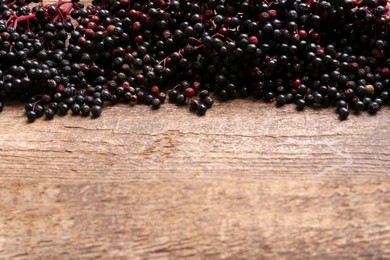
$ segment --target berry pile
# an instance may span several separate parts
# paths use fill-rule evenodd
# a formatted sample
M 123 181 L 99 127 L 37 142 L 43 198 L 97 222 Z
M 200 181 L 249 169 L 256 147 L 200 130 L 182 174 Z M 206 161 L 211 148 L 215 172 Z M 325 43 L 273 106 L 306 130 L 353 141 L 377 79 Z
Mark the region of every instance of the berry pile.
M 378 112 L 382 106 L 390 103 L 390 51 L 389 42 L 390 20 L 390 0 L 277 0 L 273 1 L 247 0 L 93 0 L 91 5 L 85 6 L 77 0 L 60 0 L 56 3 L 47 5 L 37 0 L 30 6 L 32 0 L 0 0 L 0 112 L 3 107 L 3 101 L 18 99 L 26 102 L 25 109 L 28 120 L 32 121 L 44 115 L 51 120 L 56 114 L 65 115 L 70 111 L 75 115 L 99 117 L 104 105 L 122 102 L 132 104 L 139 103 L 148 105 L 157 110 L 168 95 L 169 101 L 178 105 L 189 105 L 190 110 L 203 116 L 214 102 L 209 93 L 221 100 L 225 100 L 251 96 L 281 106 L 293 102 L 300 111 L 307 106 L 327 107 L 334 106 L 341 119 L 346 119 L 351 110 L 357 113 L 364 110 L 374 113 Z

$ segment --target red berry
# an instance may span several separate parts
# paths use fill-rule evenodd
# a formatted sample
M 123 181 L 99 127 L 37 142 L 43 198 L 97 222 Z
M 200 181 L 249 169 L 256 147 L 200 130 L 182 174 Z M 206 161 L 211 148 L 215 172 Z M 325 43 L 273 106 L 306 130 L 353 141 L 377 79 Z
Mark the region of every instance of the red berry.
M 297 33 L 292 36 L 292 40 L 295 42 L 299 42 L 301 38 L 299 34 Z
M 277 11 L 272 9 L 273 10 L 268 10 L 268 14 L 269 14 L 271 18 L 273 18 L 277 16 Z
M 310 39 L 315 40 L 319 40 L 320 38 L 320 34 L 316 32 L 311 32 L 310 35 Z
M 293 80 L 292 83 L 292 84 L 294 88 L 298 88 L 301 84 L 301 80 L 298 78 L 297 78 Z
M 89 39 L 93 38 L 94 34 L 94 30 L 93 29 L 89 29 L 89 28 L 85 30 L 85 36 Z
M 87 24 L 87 28 L 89 29 L 96 30 L 97 26 L 98 25 L 94 22 L 90 22 Z
M 270 17 L 269 13 L 265 12 L 263 12 L 259 14 L 259 17 L 260 21 L 264 22 L 268 21 Z
M 256 36 L 252 36 L 248 38 L 249 43 L 257 45 L 258 43 L 258 38 Z
M 299 30 L 298 33 L 301 39 L 306 39 L 307 37 L 307 32 L 304 30 Z
M 355 71 L 359 69 L 359 64 L 357 62 L 353 62 L 349 64 L 349 68 L 351 71 Z
M 130 87 L 130 83 L 127 81 L 126 81 L 122 83 L 122 86 L 127 89 L 131 88 Z
M 146 14 L 142 13 L 140 14 L 139 15 L 139 21 L 142 23 L 147 23 L 149 19 L 149 18 Z
M 157 96 L 160 92 L 160 90 L 158 86 L 154 85 L 151 89 L 151 94 L 155 96 Z
M 64 86 L 62 84 L 58 86 L 57 89 L 60 93 L 61 92 L 64 90 Z
M 195 91 L 194 89 L 190 87 L 190 88 L 185 89 L 184 94 L 187 98 L 193 98 L 191 97 L 195 96 Z
M 192 88 L 196 91 L 200 89 L 201 85 L 201 83 L 197 81 L 194 81 L 192 84 Z
M 113 25 L 108 25 L 106 29 L 107 33 L 110 35 L 114 32 L 115 28 L 115 26 Z
M 138 17 L 139 13 L 137 10 L 133 9 L 132 8 L 129 12 L 129 15 L 131 19 L 134 19 Z
M 325 54 L 325 49 L 323 48 L 318 48 L 316 51 L 316 55 L 320 57 L 324 56 Z
M 139 21 L 135 21 L 137 22 L 134 22 L 132 27 L 134 31 L 140 31 L 142 27 L 141 23 Z
M 382 76 L 386 77 L 390 77 L 390 69 L 388 67 L 384 67 L 381 71 Z
M 95 15 L 92 15 L 90 16 L 91 22 L 98 23 L 100 22 L 100 20 L 99 16 Z
M 130 0 L 120 0 L 120 4 L 126 6 L 130 5 Z
M 84 37 L 80 37 L 78 40 L 78 42 L 77 42 L 79 46 L 83 46 L 85 44 L 86 40 Z
M 137 35 L 135 38 L 135 42 L 138 44 L 142 44 L 143 40 L 143 36 L 141 35 Z
M 142 74 L 138 74 L 136 77 L 136 82 L 140 84 L 142 84 L 144 82 L 145 78 Z

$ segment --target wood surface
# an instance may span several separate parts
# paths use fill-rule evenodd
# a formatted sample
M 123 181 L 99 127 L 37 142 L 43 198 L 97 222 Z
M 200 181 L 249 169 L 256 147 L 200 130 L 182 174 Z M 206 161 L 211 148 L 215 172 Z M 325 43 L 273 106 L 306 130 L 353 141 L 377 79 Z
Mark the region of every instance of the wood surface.
M 0 115 L 0 259 L 263 259 L 390 259 L 390 116 L 388 107 L 374 117 L 367 114 L 351 115 L 348 120 L 340 122 L 333 110 L 318 110 L 310 109 L 297 113 L 291 105 L 281 108 L 251 100 L 239 100 L 217 105 L 203 117 L 199 117 L 180 107 L 165 104 L 158 112 L 144 106 L 129 107 L 125 105 L 106 108 L 98 119 L 67 116 L 48 121 L 41 119 L 32 124 L 27 124 L 21 104 L 9 104 Z
M 291 106 L 280 108 L 251 100 L 238 100 L 222 104 L 218 102 L 203 118 L 190 113 L 186 109 L 166 104 L 158 112 L 142 105 L 131 107 L 124 105 L 106 108 L 100 118 L 96 119 L 69 116 L 57 117 L 51 121 L 40 119 L 31 124 L 26 122 L 22 105 L 9 104 L 0 115 L 0 259 L 175 259 L 179 258 L 202 259 L 390 259 L 390 180 L 388 173 L 390 162 L 390 120 L 388 107 L 375 116 L 362 114 L 341 122 L 332 109 L 320 110 L 308 109 L 299 113 Z

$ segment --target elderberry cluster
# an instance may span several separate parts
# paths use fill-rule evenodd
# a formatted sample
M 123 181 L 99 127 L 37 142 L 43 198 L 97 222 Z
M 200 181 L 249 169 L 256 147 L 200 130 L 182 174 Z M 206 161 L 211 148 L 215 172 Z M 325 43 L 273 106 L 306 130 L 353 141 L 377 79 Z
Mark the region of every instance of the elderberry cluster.
M 221 100 L 250 97 L 276 103 L 278 107 L 292 102 L 300 111 L 308 106 L 325 107 L 334 106 L 341 119 L 347 119 L 351 109 L 357 113 L 363 110 L 376 114 L 384 104 L 389 104 L 390 73 L 389 42 L 390 20 L 390 2 L 386 0 L 263 0 L 136 0 L 93 0 L 91 6 L 85 6 L 76 0 L 60 0 L 51 6 L 39 2 L 33 7 L 29 7 L 29 0 L 0 0 L 0 100 L 21 99 L 27 102 L 25 107 L 27 116 L 30 121 L 44 115 L 50 120 L 55 114 L 64 115 L 70 110 L 74 114 L 99 116 L 105 103 L 115 104 L 119 102 L 146 104 L 157 110 L 164 103 L 167 93 L 170 102 L 179 105 L 189 105 L 190 110 L 203 116 L 214 102 L 209 93 Z M 0 101 L 0 111 L 4 104 Z

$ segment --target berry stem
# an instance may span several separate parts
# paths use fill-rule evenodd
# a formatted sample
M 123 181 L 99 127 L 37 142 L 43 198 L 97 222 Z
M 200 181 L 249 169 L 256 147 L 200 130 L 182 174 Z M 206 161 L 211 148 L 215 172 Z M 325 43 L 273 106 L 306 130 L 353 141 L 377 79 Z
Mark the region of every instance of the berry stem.
M 36 16 L 35 12 L 34 14 L 33 14 L 22 16 L 17 17 L 16 19 L 18 22 L 22 22 L 28 20 L 34 19 Z
M 68 3 L 68 7 L 67 5 L 64 9 L 59 8 L 57 9 L 59 13 L 53 20 L 52 22 L 55 23 L 61 18 L 64 22 L 66 20 L 65 17 L 66 16 L 68 16 L 70 11 L 72 10 L 73 6 L 73 4 L 72 3 Z

